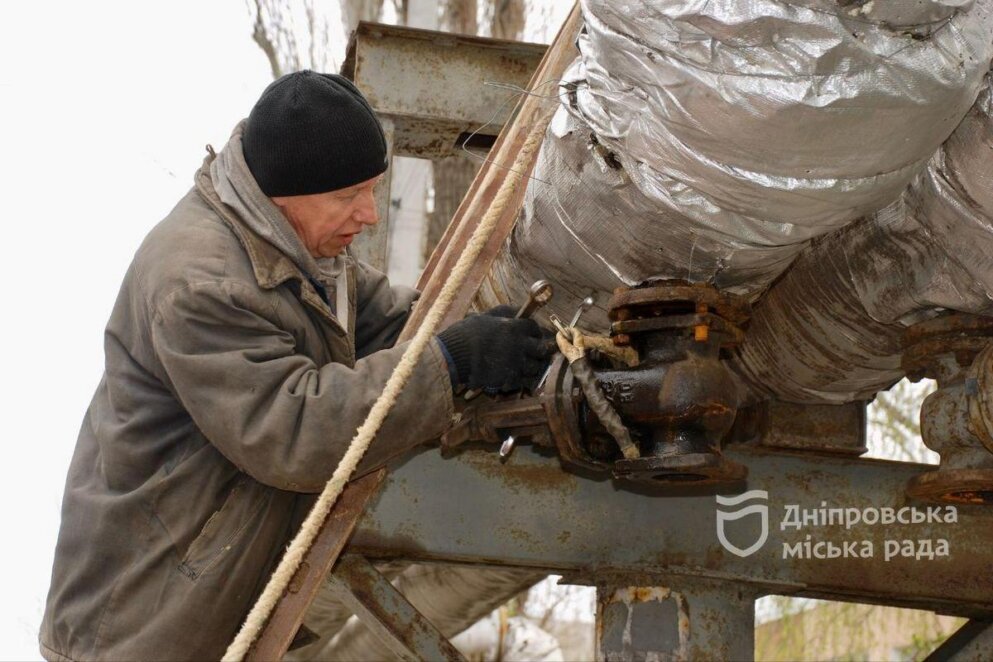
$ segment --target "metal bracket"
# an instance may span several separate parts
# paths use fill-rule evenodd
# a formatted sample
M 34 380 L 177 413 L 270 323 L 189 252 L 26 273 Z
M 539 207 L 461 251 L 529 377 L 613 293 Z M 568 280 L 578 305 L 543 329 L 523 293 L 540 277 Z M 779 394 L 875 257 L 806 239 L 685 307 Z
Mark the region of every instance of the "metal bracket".
M 414 662 L 421 660 L 451 660 L 464 662 L 464 658 L 450 642 L 410 604 L 408 600 L 363 557 L 355 554 L 346 554 L 338 562 L 328 581 L 331 591 L 339 601 L 351 611 L 402 660 Z
M 976 620 L 970 620 L 961 627 L 927 657 L 924 662 L 962 662 L 974 660 L 988 660 L 993 652 L 993 622 Z

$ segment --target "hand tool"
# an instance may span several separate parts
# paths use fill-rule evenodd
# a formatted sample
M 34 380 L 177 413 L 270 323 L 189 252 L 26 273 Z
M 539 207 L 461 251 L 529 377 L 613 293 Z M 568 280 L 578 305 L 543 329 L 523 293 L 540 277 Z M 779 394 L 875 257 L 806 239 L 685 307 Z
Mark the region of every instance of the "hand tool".
M 594 293 L 590 293 L 581 303 L 567 328 L 563 325 L 557 316 L 553 315 L 549 318 L 559 331 L 565 333 L 565 329 L 574 327 L 586 311 L 594 305 Z M 541 390 L 548 376 L 551 366 L 550 364 L 543 374 L 534 390 L 536 392 Z

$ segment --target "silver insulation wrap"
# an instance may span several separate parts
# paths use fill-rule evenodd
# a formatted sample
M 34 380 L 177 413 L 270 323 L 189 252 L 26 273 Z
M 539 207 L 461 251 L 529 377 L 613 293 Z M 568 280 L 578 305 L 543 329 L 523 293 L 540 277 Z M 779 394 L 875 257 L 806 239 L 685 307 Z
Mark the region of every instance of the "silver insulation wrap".
M 869 398 L 900 378 L 901 337 L 907 326 L 946 309 L 993 316 L 993 92 L 988 85 L 964 120 L 895 204 L 821 241 L 804 253 L 757 305 L 747 336 L 731 365 L 757 397 L 771 396 L 798 402 L 840 402 Z
M 612 288 L 660 277 L 710 282 L 720 288 L 757 298 L 809 242 L 893 203 L 973 104 L 993 54 L 992 0 L 840 3 L 818 0 L 787 3 L 768 0 L 631 1 L 582 0 L 585 28 L 578 43 L 581 55 L 561 85 L 562 103 L 548 133 L 526 196 L 525 208 L 507 248 L 476 301 L 481 306 L 524 298 L 528 282 L 549 277 L 560 289 L 548 311 L 568 314 L 593 289 L 601 306 Z M 603 329 L 607 319 L 603 309 L 590 311 L 586 326 Z

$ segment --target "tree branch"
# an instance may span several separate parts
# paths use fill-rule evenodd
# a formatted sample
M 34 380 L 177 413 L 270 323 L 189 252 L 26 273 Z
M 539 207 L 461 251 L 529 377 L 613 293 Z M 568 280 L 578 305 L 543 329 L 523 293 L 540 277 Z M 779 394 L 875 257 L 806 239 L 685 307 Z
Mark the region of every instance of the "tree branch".
M 263 18 L 263 11 L 260 0 L 254 0 L 254 4 L 256 9 L 256 17 L 252 34 L 252 38 L 266 56 L 269 62 L 273 79 L 279 78 L 283 73 L 279 60 L 275 46 L 265 26 Z

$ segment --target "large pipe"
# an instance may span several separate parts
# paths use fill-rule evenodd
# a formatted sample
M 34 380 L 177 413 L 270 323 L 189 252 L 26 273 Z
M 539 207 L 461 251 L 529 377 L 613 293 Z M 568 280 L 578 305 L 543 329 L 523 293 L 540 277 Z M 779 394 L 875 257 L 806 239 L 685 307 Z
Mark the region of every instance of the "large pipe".
M 524 298 L 527 284 L 539 277 L 553 278 L 560 294 L 547 311 L 567 315 L 593 288 L 600 308 L 587 318 L 588 327 L 606 329 L 605 304 L 610 291 L 655 277 L 703 281 L 756 300 L 808 244 L 892 203 L 956 126 L 975 100 L 993 53 L 991 0 L 844 4 L 829 0 L 737 2 L 733 0 L 662 2 L 647 0 L 582 0 L 585 29 L 579 40 L 580 56 L 562 83 L 562 105 L 550 128 L 527 193 L 525 207 L 506 250 L 476 300 L 480 306 Z
M 962 123 L 896 203 L 812 246 L 769 291 L 754 310 L 750 329 L 732 364 L 756 396 L 772 396 L 798 402 L 843 402 L 871 397 L 901 377 L 902 336 L 907 327 L 944 309 L 993 316 L 993 170 L 993 88 L 987 85 Z

